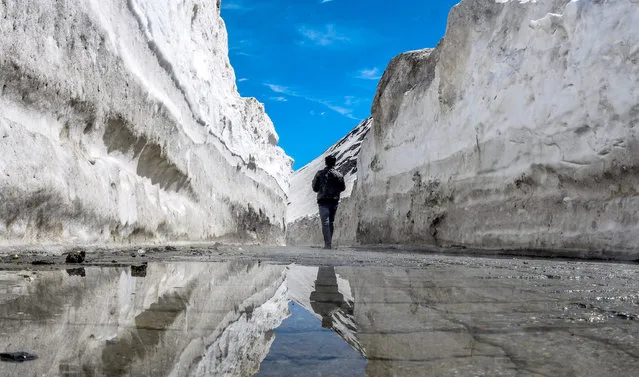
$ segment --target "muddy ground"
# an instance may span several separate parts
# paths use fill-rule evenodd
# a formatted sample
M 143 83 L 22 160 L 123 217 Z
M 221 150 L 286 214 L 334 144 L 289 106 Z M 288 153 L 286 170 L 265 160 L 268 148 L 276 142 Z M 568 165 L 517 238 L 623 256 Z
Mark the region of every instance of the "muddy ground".
M 70 266 L 121 266 L 138 265 L 151 262 L 180 261 L 222 262 L 229 261 L 257 261 L 278 264 L 286 264 L 348 266 L 391 266 L 418 267 L 428 265 L 435 260 L 441 261 L 459 258 L 470 261 L 494 260 L 498 265 L 500 260 L 546 260 L 619 263 L 628 264 L 639 264 L 639 252 L 622 254 L 582 252 L 578 251 L 486 250 L 427 248 L 408 246 L 371 246 L 339 247 L 333 250 L 327 250 L 317 247 L 299 247 L 213 244 L 209 243 L 194 244 L 98 247 L 8 247 L 0 248 L 0 270 L 22 270 L 27 269 L 42 270 L 66 268 Z M 75 263 L 69 256 L 83 251 L 86 253 L 81 263 Z

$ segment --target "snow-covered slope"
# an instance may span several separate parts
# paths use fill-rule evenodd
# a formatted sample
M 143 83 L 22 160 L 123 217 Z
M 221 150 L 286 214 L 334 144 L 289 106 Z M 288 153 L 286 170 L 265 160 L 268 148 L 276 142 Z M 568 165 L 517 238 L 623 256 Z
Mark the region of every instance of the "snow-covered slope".
M 292 174 L 290 184 L 289 201 L 287 211 L 287 244 L 318 244 L 323 243 L 319 227 L 316 195 L 313 191 L 311 185 L 314 175 L 325 166 L 324 158 L 330 154 L 334 154 L 337 158 L 336 168 L 344 175 L 346 189 L 341 196 L 342 200 L 338 216 L 345 211 L 347 201 L 351 194 L 357 177 L 357 160 L 361 145 L 372 124 L 372 119 L 368 118 L 358 125 L 347 135 L 311 162 Z
M 110 1 L 80 0 L 71 2 L 29 0 L 0 2 L 0 136 L 0 243 L 58 242 L 110 242 L 161 239 L 205 240 L 225 235 L 256 238 L 263 242 L 281 242 L 291 161 L 277 145 L 278 137 L 260 102 L 239 97 L 229 60 L 225 25 L 220 16 L 219 1 L 122 0 Z
M 495 1 L 464 0 L 450 12 L 446 35 L 436 48 L 405 53 L 392 60 L 379 85 L 372 111 L 374 123 L 360 154 L 357 188 L 352 197 L 359 207 L 357 237 L 360 242 L 413 243 L 491 247 L 630 251 L 639 249 L 639 141 L 637 135 L 639 120 L 639 3 L 634 0 L 599 1 L 583 0 Z

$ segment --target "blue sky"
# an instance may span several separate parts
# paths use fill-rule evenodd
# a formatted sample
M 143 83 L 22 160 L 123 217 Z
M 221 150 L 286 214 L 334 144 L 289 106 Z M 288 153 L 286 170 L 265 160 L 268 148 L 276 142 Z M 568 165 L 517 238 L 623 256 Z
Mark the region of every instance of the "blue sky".
M 230 59 L 235 71 L 240 95 L 247 97 L 255 97 L 265 104 L 266 111 L 273 121 L 280 138 L 280 146 L 295 160 L 294 169 L 299 169 L 319 155 L 349 132 L 362 120 L 368 117 L 378 81 L 390 60 L 401 52 L 435 46 L 444 34 L 449 10 L 459 0 L 222 0 L 222 16 L 226 23 L 229 36 Z

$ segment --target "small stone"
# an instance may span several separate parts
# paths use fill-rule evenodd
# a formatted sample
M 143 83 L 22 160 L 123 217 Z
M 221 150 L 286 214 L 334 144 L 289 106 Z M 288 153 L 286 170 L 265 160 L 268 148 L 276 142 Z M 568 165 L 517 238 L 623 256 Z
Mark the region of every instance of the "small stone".
M 137 252 L 138 255 L 145 255 L 146 253 L 147 252 L 143 249 L 139 249 Z
M 66 271 L 69 276 L 73 276 L 86 277 L 86 272 L 84 268 L 75 268 L 71 269 L 67 269 Z
M 136 266 L 131 265 L 131 276 L 134 277 L 146 277 L 147 271 L 147 266 L 145 263 L 144 265 Z
M 9 353 L 0 353 L 0 359 L 1 361 L 10 362 L 21 362 L 34 360 L 38 358 L 37 355 L 24 352 L 13 352 Z
M 76 264 L 83 263 L 85 259 L 86 255 L 85 251 L 75 251 L 68 254 L 67 254 L 65 262 L 68 264 Z

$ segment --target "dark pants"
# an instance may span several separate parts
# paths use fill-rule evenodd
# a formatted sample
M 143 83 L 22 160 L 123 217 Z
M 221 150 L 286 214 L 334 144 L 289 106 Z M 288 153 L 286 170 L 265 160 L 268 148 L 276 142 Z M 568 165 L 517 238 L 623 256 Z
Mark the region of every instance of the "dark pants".
M 333 225 L 338 205 L 339 204 L 322 204 L 318 204 L 319 208 L 319 213 L 322 227 L 322 231 L 325 245 L 325 247 L 332 247 L 332 238 L 334 229 L 334 225 Z

